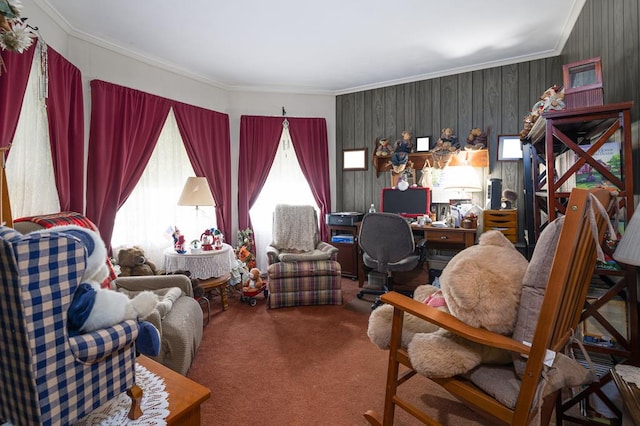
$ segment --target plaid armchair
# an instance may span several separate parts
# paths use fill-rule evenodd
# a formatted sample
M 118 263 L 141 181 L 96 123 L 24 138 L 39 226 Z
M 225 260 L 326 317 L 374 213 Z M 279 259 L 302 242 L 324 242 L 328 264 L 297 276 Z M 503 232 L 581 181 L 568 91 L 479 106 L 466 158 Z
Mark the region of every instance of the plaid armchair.
M 9 227 L 0 227 L 0 286 L 0 344 L 3 348 L 0 352 L 0 423 L 7 422 L 18 425 L 27 424 L 71 424 L 115 396 L 135 386 L 135 340 L 138 334 L 138 324 L 131 320 L 120 323 L 112 327 L 73 337 L 67 334 L 67 312 L 76 288 L 81 282 L 86 260 L 85 248 L 77 238 L 54 232 L 23 235 Z
M 303 305 L 334 304 L 342 304 L 343 298 L 341 286 L 341 265 L 337 262 L 338 248 L 320 240 L 316 210 L 311 206 L 277 205 L 274 213 L 273 224 L 273 242 L 267 248 L 269 288 L 269 307 L 274 308 Z

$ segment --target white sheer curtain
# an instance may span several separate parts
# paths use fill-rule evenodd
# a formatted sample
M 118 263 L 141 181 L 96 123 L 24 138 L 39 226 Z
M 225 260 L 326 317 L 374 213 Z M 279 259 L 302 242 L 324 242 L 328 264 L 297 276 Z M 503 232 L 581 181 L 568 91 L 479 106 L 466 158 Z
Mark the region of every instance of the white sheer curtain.
M 155 263 L 159 269 L 163 265 L 163 250 L 172 245 L 171 228 L 177 226 L 185 237 L 187 242 L 198 239 L 206 227 L 215 227 L 216 223 L 214 207 L 200 207 L 197 219 L 194 207 L 181 207 L 176 205 L 187 178 L 195 175 L 187 155 L 178 128 L 173 111 L 171 109 L 153 154 L 140 180 L 131 195 L 117 213 L 111 243 L 116 257 L 120 248 L 137 246 L 143 249 L 147 258 Z
M 9 154 L 5 169 L 13 218 L 60 212 L 59 200 L 55 183 L 49 136 L 43 84 L 40 55 L 38 50 L 34 57 L 20 115 L 16 132 L 10 148 Z
M 255 234 L 256 254 L 257 267 L 264 273 L 267 268 L 266 246 L 272 241 L 272 217 L 276 204 L 312 205 L 319 210 L 309 186 L 300 168 L 290 136 L 288 129 L 284 127 L 276 155 L 268 177 L 256 202 L 250 211 L 250 215 Z

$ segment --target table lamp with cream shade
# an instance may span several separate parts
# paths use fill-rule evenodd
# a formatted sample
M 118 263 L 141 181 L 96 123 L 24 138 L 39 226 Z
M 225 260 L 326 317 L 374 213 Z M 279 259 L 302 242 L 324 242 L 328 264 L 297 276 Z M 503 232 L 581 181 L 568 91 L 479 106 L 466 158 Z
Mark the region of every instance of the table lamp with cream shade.
M 443 185 L 445 190 L 461 193 L 475 192 L 479 192 L 483 190 L 480 179 L 472 166 L 466 165 L 461 166 L 451 166 L 447 168 L 447 176 Z
M 200 218 L 200 207 L 205 206 L 214 206 L 216 205 L 206 177 L 188 177 L 178 201 L 177 206 L 195 206 L 195 211 L 196 217 L 195 222 L 196 232 L 201 231 L 199 222 Z M 201 236 L 198 233 L 197 237 Z
M 448 216 L 452 221 L 449 225 L 461 226 L 463 217 L 473 204 L 470 193 L 473 192 L 479 192 L 483 190 L 480 178 L 473 167 L 466 164 L 461 166 L 451 166 L 447 167 L 447 174 L 443 186 L 450 198 L 450 215 Z

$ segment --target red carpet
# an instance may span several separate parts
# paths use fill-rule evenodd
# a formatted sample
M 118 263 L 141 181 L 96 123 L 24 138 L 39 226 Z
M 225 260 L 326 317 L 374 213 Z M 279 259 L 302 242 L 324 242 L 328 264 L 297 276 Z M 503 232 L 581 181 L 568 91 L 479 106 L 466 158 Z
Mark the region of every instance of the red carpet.
M 237 292 L 229 301 L 229 311 L 222 312 L 219 297 L 213 299 L 211 322 L 205 326 L 203 340 L 188 376 L 211 389 L 213 395 L 202 407 L 202 425 L 367 425 L 362 413 L 369 409 L 382 412 L 387 360 L 387 352 L 379 349 L 370 342 L 366 334 L 370 303 L 356 298 L 357 282 L 343 278 L 344 305 L 309 306 L 268 310 L 262 295 L 256 297 L 258 302 L 255 308 L 241 302 Z M 491 424 L 478 422 L 478 415 L 457 402 L 448 394 L 421 377 L 416 377 L 403 385 L 404 393 L 416 395 L 415 402 L 418 406 L 430 406 L 430 413 L 445 425 L 474 425 Z M 396 425 L 411 425 L 419 423 L 401 410 L 396 411 Z

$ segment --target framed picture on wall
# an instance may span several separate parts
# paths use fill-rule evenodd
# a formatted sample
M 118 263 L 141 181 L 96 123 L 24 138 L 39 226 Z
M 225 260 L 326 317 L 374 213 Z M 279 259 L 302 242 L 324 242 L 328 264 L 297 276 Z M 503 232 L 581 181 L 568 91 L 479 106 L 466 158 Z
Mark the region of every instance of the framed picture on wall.
M 428 151 L 432 148 L 431 145 L 431 137 L 429 136 L 422 136 L 420 137 L 416 137 L 416 152 L 424 152 Z
M 519 135 L 498 135 L 497 152 L 497 161 L 517 161 L 521 160 L 523 156 L 522 147 L 522 143 Z
M 343 171 L 363 171 L 368 169 L 367 157 L 368 149 L 366 148 L 359 149 L 343 149 Z

